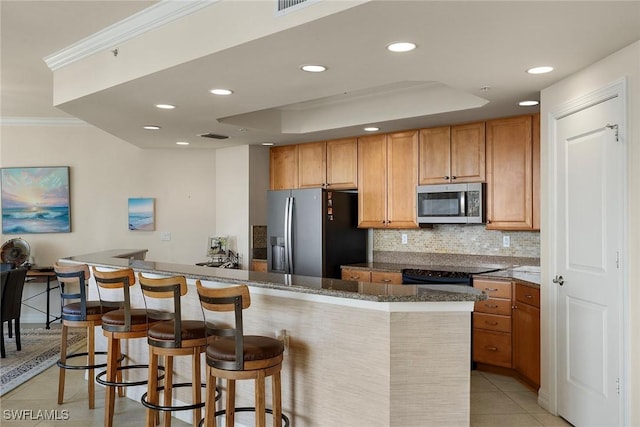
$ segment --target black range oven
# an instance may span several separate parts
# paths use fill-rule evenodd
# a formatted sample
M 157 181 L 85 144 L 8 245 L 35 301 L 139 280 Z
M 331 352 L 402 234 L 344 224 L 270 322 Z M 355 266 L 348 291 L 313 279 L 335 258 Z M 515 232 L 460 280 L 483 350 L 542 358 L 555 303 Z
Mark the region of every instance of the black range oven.
M 432 266 L 427 268 L 414 268 L 402 269 L 402 283 L 417 285 L 423 284 L 434 285 L 463 285 L 472 286 L 472 275 L 491 272 L 499 270 L 499 268 L 483 267 L 440 266 Z

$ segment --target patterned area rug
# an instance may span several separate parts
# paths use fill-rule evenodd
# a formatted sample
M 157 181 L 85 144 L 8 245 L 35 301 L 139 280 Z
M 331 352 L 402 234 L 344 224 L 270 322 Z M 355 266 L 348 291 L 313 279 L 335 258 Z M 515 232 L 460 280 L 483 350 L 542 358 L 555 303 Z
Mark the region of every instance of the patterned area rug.
M 53 329 L 21 329 L 21 351 L 16 351 L 15 338 L 8 338 L 5 327 L 5 338 L 6 358 L 0 359 L 0 397 L 55 364 L 59 358 L 61 329 L 57 328 Z M 85 334 L 79 329 L 70 329 L 69 334 L 68 353 L 79 351 L 86 343 Z

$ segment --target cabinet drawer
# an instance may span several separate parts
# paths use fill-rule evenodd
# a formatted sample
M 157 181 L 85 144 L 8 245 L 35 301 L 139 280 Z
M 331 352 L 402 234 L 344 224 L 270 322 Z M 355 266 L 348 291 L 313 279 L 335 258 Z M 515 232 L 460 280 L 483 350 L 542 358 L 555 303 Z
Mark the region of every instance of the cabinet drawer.
M 355 269 L 351 269 L 343 268 L 341 274 L 342 280 L 347 280 L 365 282 L 371 282 L 371 272 L 366 270 Z
M 539 308 L 540 306 L 540 290 L 532 287 L 518 284 L 516 286 L 516 301 L 530 305 Z
M 491 298 L 500 298 L 511 299 L 512 295 L 512 283 L 507 281 L 497 281 L 478 279 L 473 278 L 473 284 L 474 288 L 480 289 L 485 293 Z
M 377 283 L 394 284 L 402 284 L 402 277 L 401 273 L 387 272 L 375 271 L 371 271 L 371 282 Z
M 500 315 L 511 316 L 512 307 L 511 300 L 499 299 L 495 299 L 491 298 L 484 301 L 479 301 L 475 302 L 475 306 L 474 311 L 482 313 L 495 314 Z
M 473 339 L 473 361 L 483 363 L 510 368 L 512 367 L 512 357 L 511 334 L 505 333 L 487 331 L 474 328 Z
M 482 313 L 473 313 L 473 327 L 493 331 L 511 333 L 511 318 L 508 316 L 495 315 Z

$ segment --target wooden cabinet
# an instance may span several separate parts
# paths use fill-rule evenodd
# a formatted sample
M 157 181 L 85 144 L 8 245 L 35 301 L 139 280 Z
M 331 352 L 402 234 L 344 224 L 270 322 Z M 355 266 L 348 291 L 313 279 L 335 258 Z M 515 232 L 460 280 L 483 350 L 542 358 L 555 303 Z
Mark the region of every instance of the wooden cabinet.
M 252 260 L 251 263 L 251 271 L 267 272 L 267 261 L 265 260 Z
M 357 188 L 357 138 L 347 138 L 333 141 L 298 144 L 298 188 L 323 188 L 339 190 Z
M 349 138 L 339 140 L 327 141 L 326 146 L 326 188 L 333 189 L 357 189 L 357 151 L 357 138 Z
M 508 281 L 502 281 L 474 278 L 473 286 L 481 290 L 489 295 L 489 299 L 476 302 L 473 315 L 473 362 L 508 368 L 512 368 L 512 339 L 511 332 L 512 316 L 512 283 Z
M 533 131 L 534 116 L 528 115 L 488 121 L 486 123 L 487 207 L 487 228 L 501 230 L 530 230 L 539 229 L 539 123 L 537 118 L 538 131 Z M 534 191 L 534 145 L 537 151 L 535 158 L 537 163 L 535 179 L 537 187 Z M 534 205 L 538 211 L 534 226 Z M 534 193 L 537 199 L 534 203 Z M 534 144 L 534 136 L 537 140 Z
M 371 271 L 371 282 L 376 283 L 390 284 L 397 285 L 402 285 L 402 273 L 391 272 L 375 271 Z
M 467 124 L 424 129 L 420 130 L 420 139 L 419 184 L 429 184 L 477 182 L 484 182 L 486 178 L 485 169 L 485 122 Z
M 272 147 L 270 150 L 270 190 L 294 189 L 298 187 L 298 145 L 291 145 L 287 146 Z
M 540 384 L 540 290 L 522 284 L 516 283 L 515 288 L 515 301 L 513 313 L 513 366 L 517 373 L 531 385 L 537 389 Z
M 482 369 L 501 369 L 500 373 L 515 376 L 536 390 L 540 384 L 540 289 L 517 282 L 491 280 L 475 277 L 473 283 L 475 288 L 480 289 L 489 295 L 489 299 L 476 302 L 473 315 L 473 360 Z
M 374 270 L 370 270 L 350 268 L 342 268 L 341 276 L 342 280 L 349 280 L 363 282 L 367 282 L 385 284 L 402 285 L 402 274 L 398 272 L 394 272 Z
M 324 187 L 326 180 L 326 142 L 318 142 L 314 143 L 298 144 L 298 188 L 311 188 Z
M 362 228 L 417 228 L 416 195 L 418 147 L 418 131 L 411 131 L 382 135 L 375 135 L 358 138 L 358 204 L 359 221 L 358 226 Z
M 540 113 L 533 115 L 532 143 L 533 179 L 533 188 L 532 192 L 533 202 L 533 213 L 532 217 L 533 225 L 533 230 L 540 230 L 540 166 L 541 162 L 540 159 L 541 155 L 540 138 Z
M 347 280 L 363 282 L 371 282 L 371 271 L 368 270 L 358 269 L 342 268 L 341 275 L 341 280 Z

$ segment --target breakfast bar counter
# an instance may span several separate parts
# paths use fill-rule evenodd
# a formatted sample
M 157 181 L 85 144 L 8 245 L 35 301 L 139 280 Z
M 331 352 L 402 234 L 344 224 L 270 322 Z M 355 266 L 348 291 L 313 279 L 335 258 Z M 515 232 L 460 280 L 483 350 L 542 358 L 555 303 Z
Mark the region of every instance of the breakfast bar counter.
M 245 311 L 245 333 L 273 336 L 286 330 L 288 343 L 282 373 L 282 397 L 283 411 L 295 426 L 353 425 L 382 426 L 470 425 L 470 390 L 471 314 L 475 301 L 485 299 L 485 295 L 468 287 L 446 292 L 424 286 L 378 284 L 156 262 L 139 259 L 135 250 L 113 250 L 64 258 L 61 262 L 83 263 L 104 268 L 133 268 L 136 272 L 152 275 L 183 275 L 188 278 L 189 291 L 183 299 L 183 318 L 202 319 L 194 283 L 197 278 L 206 286 L 217 287 L 243 283 L 250 287 L 251 307 Z M 146 340 L 129 340 L 126 350 L 130 363 L 147 363 Z M 252 406 L 253 384 L 237 384 L 237 406 Z M 188 381 L 191 372 L 183 372 L 178 362 L 176 381 Z M 145 390 L 128 387 L 128 396 L 137 400 Z M 143 299 L 136 285 L 132 297 L 133 304 L 142 305 Z M 97 299 L 95 284 L 92 279 L 90 296 Z M 190 413 L 175 413 L 189 423 Z

